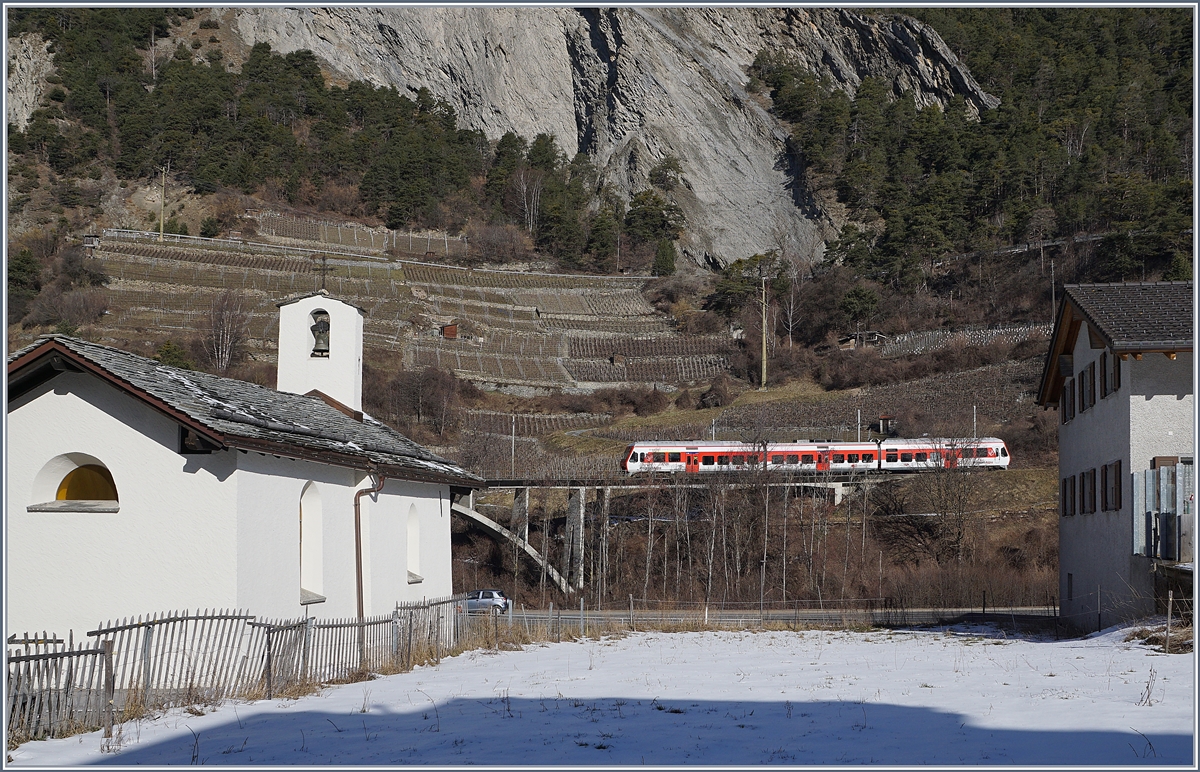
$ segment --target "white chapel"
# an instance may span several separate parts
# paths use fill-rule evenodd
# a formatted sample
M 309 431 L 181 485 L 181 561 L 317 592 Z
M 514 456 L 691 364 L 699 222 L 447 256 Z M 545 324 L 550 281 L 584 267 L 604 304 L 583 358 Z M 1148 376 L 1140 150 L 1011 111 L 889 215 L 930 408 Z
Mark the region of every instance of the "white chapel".
M 6 601 L 6 631 L 83 632 L 106 620 L 179 609 L 236 608 L 270 618 L 371 616 L 390 612 L 397 602 L 451 595 L 450 513 L 451 499 L 483 482 L 454 463 L 438 457 L 362 411 L 363 311 L 322 291 L 280 302 L 278 389 L 163 365 L 151 359 L 69 336 L 50 335 L 11 355 L 8 362 Z

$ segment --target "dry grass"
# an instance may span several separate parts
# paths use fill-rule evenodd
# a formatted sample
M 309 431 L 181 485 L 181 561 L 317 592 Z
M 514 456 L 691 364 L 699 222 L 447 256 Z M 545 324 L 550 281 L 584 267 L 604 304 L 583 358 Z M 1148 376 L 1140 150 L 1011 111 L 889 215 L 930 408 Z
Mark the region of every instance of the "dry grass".
M 1125 642 L 1141 641 L 1143 645 L 1147 646 L 1157 651 L 1173 654 L 1191 654 L 1194 649 L 1194 632 L 1192 624 L 1180 623 L 1171 625 L 1170 636 L 1170 651 L 1166 650 L 1167 640 L 1167 629 L 1165 624 L 1152 627 L 1140 627 L 1130 632 L 1125 638 Z

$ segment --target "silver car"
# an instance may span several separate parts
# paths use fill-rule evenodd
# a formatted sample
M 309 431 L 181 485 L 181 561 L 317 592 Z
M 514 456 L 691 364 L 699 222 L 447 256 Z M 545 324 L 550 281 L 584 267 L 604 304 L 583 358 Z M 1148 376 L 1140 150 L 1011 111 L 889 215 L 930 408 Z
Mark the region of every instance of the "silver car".
M 482 613 L 501 614 L 511 609 L 512 601 L 499 589 L 485 589 L 468 593 L 465 606 L 466 613 Z

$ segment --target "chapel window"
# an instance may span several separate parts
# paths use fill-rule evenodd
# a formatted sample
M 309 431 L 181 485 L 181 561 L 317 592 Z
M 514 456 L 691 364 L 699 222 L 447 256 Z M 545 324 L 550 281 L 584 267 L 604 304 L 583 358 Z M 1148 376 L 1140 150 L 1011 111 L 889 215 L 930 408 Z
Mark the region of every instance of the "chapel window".
M 98 464 L 88 464 L 76 468 L 65 476 L 60 483 L 56 495 L 56 501 L 80 500 L 99 500 L 118 501 L 118 496 L 116 487 L 110 472 L 103 466 Z
M 33 480 L 32 501 L 26 508 L 28 512 L 69 512 L 114 513 L 119 511 L 118 494 L 114 479 L 107 467 L 96 458 L 80 453 L 70 453 L 51 459 Z

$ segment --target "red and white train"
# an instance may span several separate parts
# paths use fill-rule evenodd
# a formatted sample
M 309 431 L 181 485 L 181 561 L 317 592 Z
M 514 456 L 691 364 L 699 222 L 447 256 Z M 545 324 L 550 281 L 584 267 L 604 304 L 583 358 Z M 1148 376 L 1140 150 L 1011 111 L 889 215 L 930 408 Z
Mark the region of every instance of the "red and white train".
M 824 472 L 915 472 L 962 466 L 989 469 L 1006 469 L 1011 461 L 1005 443 L 999 438 L 988 437 L 965 439 L 939 438 L 891 439 L 874 442 L 811 441 L 788 443 L 767 443 L 766 447 L 736 442 L 713 441 L 685 442 L 639 442 L 628 447 L 622 462 L 622 468 L 631 475 L 650 472 L 683 473 L 748 472 L 765 467 L 768 471 L 811 473 Z

